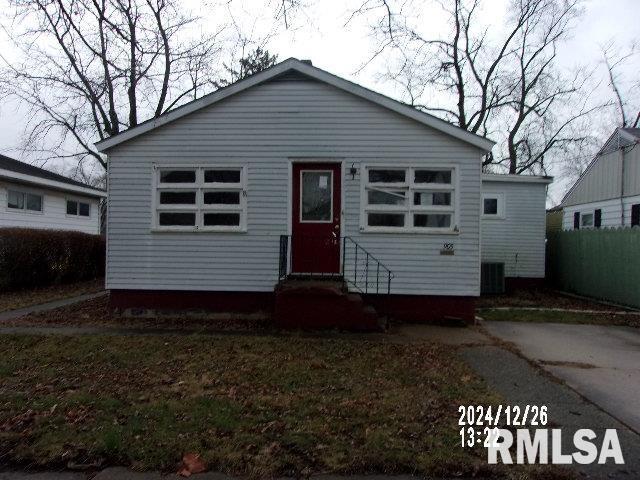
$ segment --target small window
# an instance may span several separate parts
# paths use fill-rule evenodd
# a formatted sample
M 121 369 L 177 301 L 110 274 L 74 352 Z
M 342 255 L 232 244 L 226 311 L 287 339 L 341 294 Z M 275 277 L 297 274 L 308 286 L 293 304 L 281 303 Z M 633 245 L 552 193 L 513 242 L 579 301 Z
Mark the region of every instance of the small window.
M 240 205 L 240 192 L 236 191 L 206 191 L 204 194 L 204 204 L 209 205 Z
M 482 194 L 482 216 L 490 219 L 492 218 L 496 218 L 500 219 L 504 218 L 504 198 L 503 194 Z
M 405 223 L 405 214 L 385 213 L 368 213 L 368 225 L 376 227 L 404 227 Z
M 451 206 L 451 192 L 414 192 L 414 205 L 419 206 Z
M 406 205 L 406 191 L 391 190 L 387 191 L 377 190 L 372 189 L 368 191 L 368 203 L 371 205 Z
M 422 228 L 449 228 L 451 225 L 451 214 L 414 214 L 414 226 Z
M 415 177 L 414 179 L 415 183 L 438 184 L 451 184 L 452 178 L 451 174 L 451 170 L 447 169 L 448 170 L 415 170 Z
M 160 183 L 173 184 L 196 183 L 196 170 L 160 170 Z
M 485 198 L 484 201 L 484 212 L 482 212 L 486 215 L 497 215 L 498 213 L 498 202 L 497 198 Z
M 241 173 L 239 169 L 235 169 L 231 170 L 205 170 L 204 175 L 204 183 L 224 183 L 239 184 L 241 180 Z
M 240 213 L 204 213 L 204 226 L 238 226 L 240 225 Z
M 42 196 L 34 194 L 28 193 L 26 195 L 26 209 L 32 211 L 38 212 L 42 212 Z
M 173 205 L 177 204 L 182 205 L 191 205 L 196 203 L 196 191 L 160 191 L 160 204 L 165 205 Z
M 592 213 L 586 213 L 581 215 L 581 227 L 586 228 L 593 227 L 594 225 L 594 214 Z
M 640 226 L 640 204 L 635 204 L 631 206 L 631 227 Z
M 8 191 L 8 207 L 12 209 L 20 209 L 20 210 L 24 209 L 24 193 L 20 192 L 12 191 Z
M 67 200 L 67 204 L 66 211 L 67 215 L 78 215 L 78 203 L 77 201 Z
M 370 169 L 369 172 L 369 183 L 406 183 L 406 170 L 376 169 Z
M 90 207 L 89 203 L 79 202 L 79 215 L 82 216 L 89 217 L 90 215 Z
M 159 224 L 162 226 L 195 226 L 196 214 L 193 212 L 161 212 L 159 215 Z

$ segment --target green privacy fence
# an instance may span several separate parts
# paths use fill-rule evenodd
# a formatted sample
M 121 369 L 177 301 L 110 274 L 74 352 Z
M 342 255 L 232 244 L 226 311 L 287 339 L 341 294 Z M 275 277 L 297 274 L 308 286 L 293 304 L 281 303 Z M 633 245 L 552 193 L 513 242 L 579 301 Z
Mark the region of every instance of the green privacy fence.
M 549 232 L 547 242 L 547 277 L 557 288 L 582 295 L 598 298 L 612 302 L 636 307 L 640 307 L 640 228 L 621 228 L 617 229 L 598 229 Z

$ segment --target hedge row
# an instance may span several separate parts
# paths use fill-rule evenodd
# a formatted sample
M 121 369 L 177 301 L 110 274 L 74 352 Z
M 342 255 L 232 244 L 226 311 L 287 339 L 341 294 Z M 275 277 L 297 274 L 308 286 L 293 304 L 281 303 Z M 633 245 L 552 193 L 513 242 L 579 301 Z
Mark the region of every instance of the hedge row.
M 104 275 L 105 257 L 105 242 L 104 237 L 77 232 L 37 229 L 11 228 L 0 228 L 0 291 L 12 290 L 24 288 L 48 286 L 98 278 Z

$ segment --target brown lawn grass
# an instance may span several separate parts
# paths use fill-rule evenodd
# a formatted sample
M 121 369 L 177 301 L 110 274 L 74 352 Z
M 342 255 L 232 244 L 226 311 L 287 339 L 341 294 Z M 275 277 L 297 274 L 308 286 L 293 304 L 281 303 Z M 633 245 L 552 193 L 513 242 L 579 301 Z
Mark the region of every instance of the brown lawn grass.
M 200 453 L 211 469 L 256 477 L 321 472 L 360 473 L 375 472 L 444 475 L 465 475 L 484 470 L 487 456 L 483 449 L 468 450 L 460 447 L 457 407 L 461 404 L 490 404 L 499 401 L 468 369 L 449 348 L 430 344 L 405 345 L 359 340 L 263 336 L 4 336 L 0 349 L 0 457 L 3 464 L 65 467 L 72 463 L 120 464 L 139 469 L 173 470 L 184 452 Z

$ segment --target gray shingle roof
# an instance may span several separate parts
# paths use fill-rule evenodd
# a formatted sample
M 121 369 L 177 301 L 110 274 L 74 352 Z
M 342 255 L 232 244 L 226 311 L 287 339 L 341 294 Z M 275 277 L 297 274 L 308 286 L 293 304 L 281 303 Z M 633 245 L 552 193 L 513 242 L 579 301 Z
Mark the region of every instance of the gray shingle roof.
M 17 173 L 34 176 L 40 178 L 59 182 L 81 187 L 89 188 L 102 191 L 104 190 L 69 178 L 32 165 L 22 162 L 0 154 L 0 169 L 8 170 Z
M 640 128 L 622 128 L 625 132 L 630 134 L 638 138 L 640 138 Z

